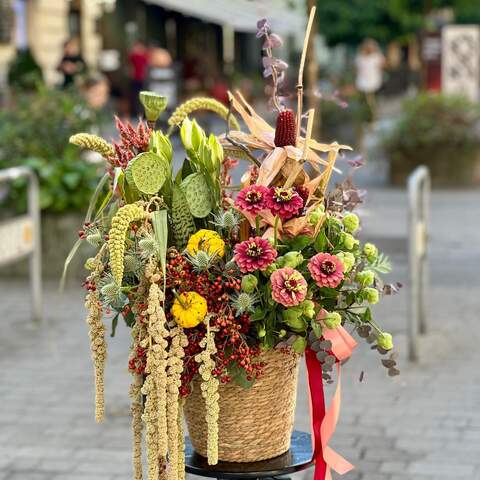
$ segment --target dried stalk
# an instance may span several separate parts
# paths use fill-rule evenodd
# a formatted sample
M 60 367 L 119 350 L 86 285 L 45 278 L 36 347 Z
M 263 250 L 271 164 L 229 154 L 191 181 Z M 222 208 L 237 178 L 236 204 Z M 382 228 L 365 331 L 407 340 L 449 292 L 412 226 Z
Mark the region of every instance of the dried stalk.
M 298 76 L 297 87 L 297 119 L 296 138 L 299 138 L 300 134 L 302 113 L 303 109 L 303 75 L 305 64 L 307 51 L 312 27 L 316 11 L 315 5 L 311 10 L 307 26 L 303 47 L 299 69 Z

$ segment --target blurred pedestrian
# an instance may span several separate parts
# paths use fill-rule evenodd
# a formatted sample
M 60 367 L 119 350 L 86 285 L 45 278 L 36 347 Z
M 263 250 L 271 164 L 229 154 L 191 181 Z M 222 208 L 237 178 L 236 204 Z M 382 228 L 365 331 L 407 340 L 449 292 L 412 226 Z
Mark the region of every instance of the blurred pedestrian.
M 149 51 L 145 44 L 141 41 L 137 39 L 134 43 L 129 53 L 128 58 L 130 66 L 129 75 L 130 73 L 130 103 L 131 115 L 136 116 L 140 115 L 142 111 L 141 105 L 139 101 L 139 93 L 146 88 L 146 83 L 148 74 L 149 60 Z
M 110 94 L 110 85 L 108 79 L 103 75 L 97 74 L 87 77 L 82 87 L 82 93 L 88 104 L 95 110 L 102 110 L 107 105 Z
M 385 65 L 385 58 L 380 49 L 378 44 L 374 39 L 368 38 L 363 41 L 359 48 L 358 54 L 355 59 L 356 75 L 356 89 L 363 94 L 370 111 L 371 121 L 377 120 L 377 107 L 375 93 L 382 87 L 383 77 L 383 69 Z
M 73 85 L 78 77 L 86 72 L 87 67 L 80 51 L 80 43 L 78 37 L 70 37 L 64 44 L 63 56 L 57 68 L 64 76 L 62 87 L 65 88 Z

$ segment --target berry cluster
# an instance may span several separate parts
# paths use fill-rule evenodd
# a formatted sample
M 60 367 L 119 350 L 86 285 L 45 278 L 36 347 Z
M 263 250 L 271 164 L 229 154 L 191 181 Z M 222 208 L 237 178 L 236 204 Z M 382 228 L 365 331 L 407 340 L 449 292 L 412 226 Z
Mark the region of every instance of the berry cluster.
M 194 272 L 190 263 L 179 253 L 175 251 L 170 251 L 167 266 L 167 292 L 174 290 L 179 294 L 194 291 L 206 299 L 209 313 L 212 317 L 210 321 L 211 327 L 215 329 L 215 341 L 217 349 L 213 373 L 223 383 L 229 383 L 232 379 L 229 371 L 233 365 L 243 370 L 248 381 L 260 376 L 262 365 L 253 360 L 260 353 L 256 342 L 248 336 L 250 321 L 247 314 L 237 316 L 229 303 L 231 296 L 236 292 L 240 291 L 241 283 L 240 279 L 225 276 L 227 272 L 219 271 L 215 273 L 209 272 L 198 273 Z M 198 372 L 198 364 L 193 357 L 201 352 L 200 341 L 204 338 L 206 330 L 205 324 L 203 323 L 196 327 L 185 330 L 189 343 L 185 349 L 184 368 L 182 375 L 181 395 L 188 395 L 192 379 Z M 173 295 L 167 295 L 167 304 L 172 304 Z M 171 313 L 167 311 L 167 319 L 171 320 Z

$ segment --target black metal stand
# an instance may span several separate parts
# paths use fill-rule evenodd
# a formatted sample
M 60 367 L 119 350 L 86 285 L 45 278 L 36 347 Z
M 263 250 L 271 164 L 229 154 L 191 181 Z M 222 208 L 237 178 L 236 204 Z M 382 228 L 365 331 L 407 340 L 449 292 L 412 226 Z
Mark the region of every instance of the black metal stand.
M 207 460 L 194 451 L 189 439 L 186 439 L 186 472 L 203 477 L 210 477 L 220 479 L 238 480 L 249 479 L 268 479 L 289 480 L 282 476 L 306 469 L 313 464 L 312 455 L 311 438 L 308 433 L 297 431 L 293 431 L 290 450 L 284 454 L 269 460 L 249 463 L 238 463 L 220 462 L 216 465 L 212 466 L 208 465 Z

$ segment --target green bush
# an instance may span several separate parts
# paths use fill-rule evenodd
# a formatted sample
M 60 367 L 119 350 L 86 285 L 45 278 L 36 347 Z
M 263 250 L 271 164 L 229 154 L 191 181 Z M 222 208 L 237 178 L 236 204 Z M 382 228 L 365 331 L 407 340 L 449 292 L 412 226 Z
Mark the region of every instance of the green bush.
M 394 183 L 402 183 L 406 177 L 417 165 L 424 164 L 430 168 L 434 182 L 445 185 L 466 184 L 474 182 L 475 163 L 478 157 L 477 152 L 480 145 L 480 111 L 478 107 L 467 99 L 460 96 L 451 96 L 425 93 L 407 101 L 392 130 L 383 138 L 382 143 L 391 162 L 392 179 Z
M 11 108 L 0 112 L 0 168 L 22 165 L 30 165 L 36 172 L 40 181 L 40 199 L 42 209 L 53 212 L 83 210 L 88 203 L 97 180 L 97 167 L 82 160 L 78 147 L 68 144 L 68 138 L 74 133 L 91 130 L 97 123 L 97 114 L 87 106 L 84 100 L 76 92 L 51 90 L 42 87 L 33 94 L 21 94 Z M 24 182 L 18 181 L 11 190 L 7 202 L 17 210 L 25 209 L 25 195 Z

